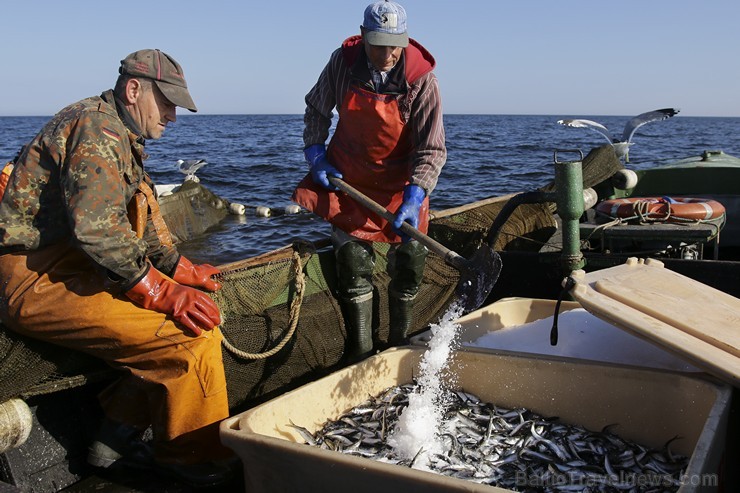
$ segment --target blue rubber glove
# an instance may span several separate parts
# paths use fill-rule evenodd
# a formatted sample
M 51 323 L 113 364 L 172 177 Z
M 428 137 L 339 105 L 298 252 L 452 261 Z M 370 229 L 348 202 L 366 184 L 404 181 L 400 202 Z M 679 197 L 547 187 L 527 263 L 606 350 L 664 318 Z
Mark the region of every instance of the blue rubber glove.
M 410 184 L 405 187 L 403 197 L 403 201 L 396 214 L 393 224 L 394 229 L 402 238 L 404 242 L 408 242 L 411 238 L 404 234 L 400 230 L 403 222 L 407 222 L 416 229 L 418 226 L 420 208 L 426 196 L 425 190 L 417 185 Z
M 328 161 L 326 157 L 326 150 L 324 144 L 314 144 L 304 149 L 304 155 L 306 160 L 310 165 L 310 171 L 314 182 L 329 190 L 337 190 L 337 188 L 328 181 L 327 174 L 342 179 L 342 174 L 333 166 Z

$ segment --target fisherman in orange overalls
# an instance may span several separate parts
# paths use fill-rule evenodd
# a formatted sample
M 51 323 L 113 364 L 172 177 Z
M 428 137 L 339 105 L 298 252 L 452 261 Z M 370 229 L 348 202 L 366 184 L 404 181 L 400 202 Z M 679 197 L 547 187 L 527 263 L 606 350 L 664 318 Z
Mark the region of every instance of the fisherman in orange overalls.
M 102 393 L 100 399 L 105 418 L 88 456 L 89 463 L 98 467 L 127 464 L 151 468 L 196 485 L 211 485 L 226 482 L 232 472 L 214 461 L 230 454 L 219 442 L 218 425 L 229 413 L 221 346 L 219 306 L 204 292 L 221 288 L 211 276 L 220 272 L 209 264 L 196 265 L 178 253 L 161 216 L 145 166 L 144 140 L 160 138 L 168 124 L 176 120 L 176 105 L 195 111 L 180 64 L 160 50 L 139 50 L 122 60 L 115 88 L 73 104 L 60 111 L 22 151 L 9 171 L 0 209 L 0 322 L 17 333 L 96 356 L 121 372 L 121 378 Z M 150 447 L 139 438 L 150 425 L 155 435 Z
M 433 72 L 435 60 L 427 50 L 407 35 L 405 8 L 393 1 L 378 1 L 366 7 L 360 36 L 351 36 L 332 54 L 317 83 L 306 96 L 304 154 L 311 171 L 297 187 L 292 199 L 333 224 L 332 240 L 337 261 L 338 293 L 348 331 L 347 353 L 351 357 L 361 357 L 373 351 L 372 325 L 374 252 L 371 242 L 391 243 L 388 257 L 391 282 L 389 287 L 390 345 L 405 344 L 412 322 L 412 310 L 422 279 L 427 249 L 417 241 L 400 236 L 399 229 L 404 221 L 426 233 L 428 229 L 429 199 L 447 157 L 438 82 Z M 339 177 L 396 215 L 393 225 L 337 191 L 326 175 Z M 328 137 L 334 108 L 338 109 L 339 119 L 327 151 L 324 143 Z

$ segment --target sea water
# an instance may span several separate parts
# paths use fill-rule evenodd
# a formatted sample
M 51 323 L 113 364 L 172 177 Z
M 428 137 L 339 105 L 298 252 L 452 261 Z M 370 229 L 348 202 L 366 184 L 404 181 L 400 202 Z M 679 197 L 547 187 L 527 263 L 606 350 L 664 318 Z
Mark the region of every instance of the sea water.
M 421 358 L 416 391 L 409 396 L 409 405 L 400 416 L 396 427 L 388 441 L 399 458 L 413 461 L 411 466 L 418 469 L 428 469 L 429 456 L 443 452 L 445 447 L 439 440 L 438 434 L 443 422 L 444 414 L 448 403 L 446 399 L 446 390 L 455 385 L 455 375 L 449 372 L 449 366 L 454 349 L 458 347 L 458 333 L 460 325 L 454 321 L 462 315 L 462 308 L 454 303 L 441 318 L 440 323 L 430 325 L 432 336 L 428 344 L 428 348 Z
M 236 261 L 287 245 L 297 239 L 316 240 L 326 236 L 331 230 L 324 221 L 309 213 L 259 217 L 254 212 L 258 206 L 281 209 L 289 205 L 292 191 L 308 171 L 303 156 L 303 115 L 201 115 L 179 114 L 176 122 L 168 126 L 162 138 L 147 142 L 147 169 L 156 184 L 182 183 L 184 176 L 178 169 L 177 160 L 204 159 L 209 162 L 196 173 L 202 184 L 227 200 L 248 205 L 246 217 L 230 216 L 203 235 L 179 246 L 180 251 L 194 261 L 218 265 Z M 566 128 L 556 123 L 561 118 L 589 118 L 617 130 L 622 129 L 629 116 L 562 115 L 444 115 L 448 158 L 430 199 L 430 209 L 441 210 L 500 195 L 535 190 L 554 179 L 554 150 L 579 148 L 586 153 L 592 148 L 606 143 L 602 136 L 587 129 Z M 641 169 L 717 149 L 740 158 L 740 118 L 685 117 L 680 114 L 668 120 L 644 125 L 635 134 L 628 168 Z M 42 128 L 49 116 L 0 117 L 0 161 L 8 160 Z

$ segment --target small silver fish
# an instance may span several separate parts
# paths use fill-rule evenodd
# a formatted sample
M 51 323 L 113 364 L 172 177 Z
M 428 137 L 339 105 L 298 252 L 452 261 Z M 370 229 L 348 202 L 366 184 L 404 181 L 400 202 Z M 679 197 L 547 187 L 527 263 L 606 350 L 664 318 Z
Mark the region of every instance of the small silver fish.
M 584 484 L 594 485 L 589 491 L 649 491 L 650 485 L 644 487 L 636 480 L 650 474 L 661 478 L 660 491 L 676 491 L 680 485 L 680 478 L 689 460 L 673 453 L 669 446 L 676 438 L 669 440 L 661 450 L 650 449 L 626 440 L 612 433 L 617 424 L 608 425 L 600 431 L 593 432 L 581 427 L 561 423 L 556 418 L 540 416 L 524 408 L 506 408 L 483 402 L 476 396 L 463 390 L 456 390 L 448 395 L 444 422 L 440 426 L 438 437 L 447 451 L 430 455 L 427 467 L 434 472 L 463 480 L 520 491 L 539 490 L 557 492 L 584 491 Z M 399 458 L 387 441 L 388 430 L 393 430 L 416 388 L 412 383 L 390 388 L 332 421 L 328 421 L 323 428 L 311 435 L 306 428 L 290 423 L 309 445 L 406 467 L 413 467 L 422 455 L 420 450 L 412 460 Z M 551 482 L 545 489 L 526 485 L 526 478 L 536 478 L 540 483 Z

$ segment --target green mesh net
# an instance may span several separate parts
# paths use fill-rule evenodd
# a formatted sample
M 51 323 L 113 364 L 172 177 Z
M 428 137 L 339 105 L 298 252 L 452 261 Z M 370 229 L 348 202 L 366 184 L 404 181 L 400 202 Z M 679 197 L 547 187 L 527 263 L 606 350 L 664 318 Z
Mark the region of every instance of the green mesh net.
M 229 202 L 219 197 L 195 181 L 190 180 L 184 182 L 175 193 L 159 196 L 158 201 L 162 213 L 175 243 L 179 243 L 195 237 L 205 232 L 208 228 L 224 219 L 228 213 Z

